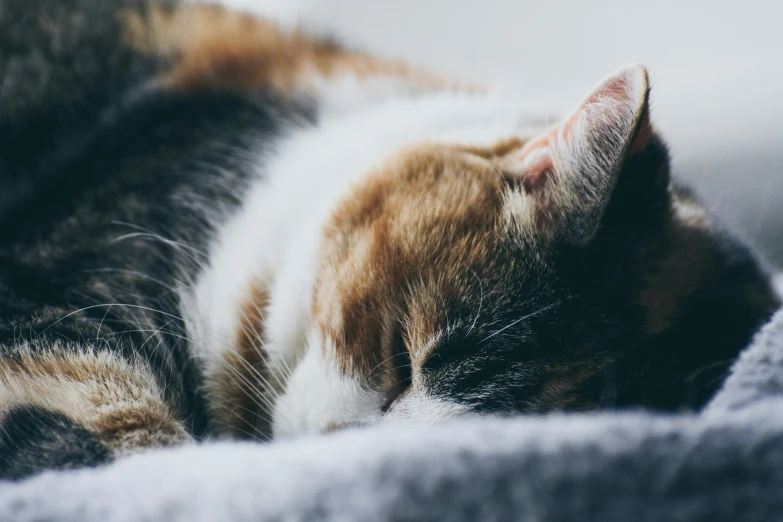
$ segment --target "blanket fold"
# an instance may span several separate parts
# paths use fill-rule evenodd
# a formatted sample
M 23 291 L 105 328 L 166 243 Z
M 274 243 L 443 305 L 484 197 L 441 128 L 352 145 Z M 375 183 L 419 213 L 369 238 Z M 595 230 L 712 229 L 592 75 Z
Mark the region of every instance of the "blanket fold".
M 642 412 L 610 413 L 464 421 L 430 428 L 396 427 L 348 432 L 269 445 L 219 444 L 156 452 L 130 458 L 103 469 L 45 475 L 17 484 L 0 484 L 0 521 L 32 522 L 42 520 L 88 521 L 131 520 L 170 521 L 349 520 L 541 520 L 660 521 L 683 520 L 728 521 L 783 520 L 783 311 L 778 313 L 737 361 L 730 377 L 703 414 L 661 416 Z

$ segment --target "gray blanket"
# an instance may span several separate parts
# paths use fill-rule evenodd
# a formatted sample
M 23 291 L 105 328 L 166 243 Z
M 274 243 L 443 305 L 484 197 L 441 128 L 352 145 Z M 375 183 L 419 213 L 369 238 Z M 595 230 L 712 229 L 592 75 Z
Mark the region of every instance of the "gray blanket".
M 781 310 L 742 355 L 722 390 L 701 415 L 657 416 L 639 411 L 619 414 L 559 415 L 488 421 L 468 421 L 428 428 L 401 427 L 365 430 L 263 446 L 244 444 L 207 445 L 136 456 L 104 469 L 46 475 L 18 484 L 0 484 L 0 521 L 217 521 L 306 520 L 374 521 L 387 520 L 481 520 L 676 521 L 680 520 L 729 521 L 783 521 L 783 314 Z

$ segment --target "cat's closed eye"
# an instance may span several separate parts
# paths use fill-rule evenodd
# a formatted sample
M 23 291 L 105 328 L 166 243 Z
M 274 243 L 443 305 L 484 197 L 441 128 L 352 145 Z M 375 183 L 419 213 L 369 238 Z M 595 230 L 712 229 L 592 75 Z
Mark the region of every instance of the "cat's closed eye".
M 389 358 L 390 367 L 389 374 L 390 383 L 386 387 L 384 394 L 385 401 L 381 409 L 382 412 L 387 412 L 398 398 L 406 392 L 411 385 L 412 381 L 412 363 L 410 353 L 401 328 L 397 327 L 394 331 L 391 342 L 391 354 Z

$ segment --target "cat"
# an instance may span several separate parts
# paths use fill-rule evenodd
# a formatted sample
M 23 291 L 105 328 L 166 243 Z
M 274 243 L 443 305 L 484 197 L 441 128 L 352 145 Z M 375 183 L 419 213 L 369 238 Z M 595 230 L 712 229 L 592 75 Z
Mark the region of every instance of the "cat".
M 603 80 L 567 118 L 553 122 L 511 96 L 369 56 L 254 16 L 216 6 L 166 1 L 2 0 L 0 9 L 0 477 L 14 480 L 45 470 L 95 466 L 147 448 L 187 444 L 211 438 L 270 440 L 385 423 L 433 423 L 460 417 L 642 407 L 664 411 L 700 408 L 718 388 L 737 354 L 780 303 L 763 263 L 709 214 L 690 191 L 672 179 L 667 148 L 650 120 L 648 72 L 632 65 Z

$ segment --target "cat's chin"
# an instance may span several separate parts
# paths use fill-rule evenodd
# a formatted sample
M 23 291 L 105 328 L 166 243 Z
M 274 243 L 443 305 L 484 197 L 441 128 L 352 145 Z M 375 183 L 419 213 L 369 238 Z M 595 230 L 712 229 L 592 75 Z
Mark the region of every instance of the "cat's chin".
M 304 357 L 291 373 L 284 391 L 276 397 L 271 418 L 271 439 L 276 440 L 308 436 L 329 434 L 346 429 L 362 428 L 384 424 L 431 425 L 455 419 L 481 416 L 469 407 L 443 397 L 436 397 L 419 386 L 414 385 L 407 389 L 389 404 L 387 398 L 380 392 L 363 385 L 361 380 L 347 376 L 335 367 L 335 359 L 324 355 L 325 350 L 319 346 L 310 348 Z

